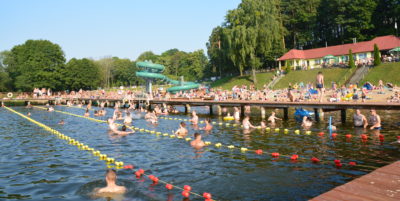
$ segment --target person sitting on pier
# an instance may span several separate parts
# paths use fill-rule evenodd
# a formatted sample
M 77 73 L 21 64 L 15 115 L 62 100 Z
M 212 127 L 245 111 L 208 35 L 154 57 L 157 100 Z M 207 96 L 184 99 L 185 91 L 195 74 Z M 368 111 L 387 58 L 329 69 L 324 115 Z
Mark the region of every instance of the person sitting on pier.
M 371 109 L 370 112 L 371 114 L 369 118 L 370 124 L 373 125 L 369 128 L 372 130 L 373 129 L 380 130 L 381 128 L 381 119 L 379 115 L 377 114 L 375 109 Z
M 100 188 L 95 189 L 94 191 L 96 194 L 109 193 L 119 194 L 123 194 L 127 191 L 126 187 L 117 185 L 116 183 L 117 179 L 117 175 L 115 170 L 112 169 L 108 169 L 106 172 L 105 178 L 107 185 L 106 187 Z
M 281 118 L 278 118 L 274 115 L 277 113 L 273 112 L 272 112 L 270 117 L 269 115 L 268 121 L 272 124 L 270 125 L 275 125 L 276 121 L 277 120 L 281 120 Z
M 307 116 L 304 116 L 303 119 L 302 123 L 302 127 L 305 129 L 309 129 L 312 125 L 312 121 L 311 117 Z
M 88 107 L 85 112 L 84 117 L 89 117 L 90 115 Z
M 207 131 L 208 131 L 212 130 L 213 126 L 211 124 L 211 120 L 208 118 L 205 119 L 205 124 L 206 124 L 204 128 L 201 129 Z
M 193 116 L 191 120 L 189 121 L 192 122 L 193 125 L 197 125 L 198 123 L 198 117 L 195 110 L 192 111 L 192 116 Z
M 205 145 L 206 144 L 202 141 L 202 137 L 201 134 L 197 133 L 195 133 L 194 136 L 195 139 L 190 142 L 192 143 L 190 143 L 192 147 L 194 147 L 196 149 L 200 149 L 204 147 Z
M 366 128 L 368 126 L 368 122 L 366 118 L 361 112 L 359 109 L 356 109 L 356 112 L 353 116 L 354 127 L 359 127 Z
M 247 116 L 243 119 L 242 124 L 244 129 L 247 130 L 251 128 L 255 128 L 256 127 L 252 125 L 249 120 L 250 118 L 251 117 Z
M 174 133 L 179 136 L 184 137 L 187 135 L 188 131 L 186 128 L 186 124 L 185 122 L 181 122 L 180 124 L 180 128 Z

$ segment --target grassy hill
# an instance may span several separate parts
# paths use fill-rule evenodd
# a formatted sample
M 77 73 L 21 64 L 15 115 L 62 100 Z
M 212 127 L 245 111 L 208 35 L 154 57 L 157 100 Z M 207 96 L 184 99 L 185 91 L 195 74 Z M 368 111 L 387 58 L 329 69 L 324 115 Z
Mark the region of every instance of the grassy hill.
M 360 81 L 360 83 L 364 83 L 368 81 L 376 85 L 380 79 L 384 81 L 384 83 L 390 82 L 396 85 L 400 85 L 400 62 L 396 62 L 394 63 L 385 63 L 378 66 L 370 69 L 369 73 L 365 76 L 363 80 Z
M 212 83 L 211 82 L 211 87 L 214 88 L 231 89 L 232 89 L 233 86 L 238 85 L 247 85 L 247 86 L 251 85 L 253 81 L 252 76 L 253 75 L 247 75 L 245 76 L 240 76 L 234 77 L 236 76 L 225 77 Z M 258 90 L 262 88 L 264 84 L 268 84 L 271 81 L 274 74 L 272 72 L 268 72 L 266 73 L 260 73 L 256 74 L 257 81 L 258 81 L 257 86 Z
M 349 77 L 352 73 L 353 71 L 352 69 L 344 68 L 346 69 L 340 68 L 334 68 L 330 69 L 320 69 L 304 70 L 292 71 L 290 72 L 281 79 L 273 88 L 276 89 L 286 88 L 289 86 L 289 82 L 293 84 L 302 82 L 305 84 L 309 83 L 307 82 L 315 83 L 317 73 L 320 71 L 323 73 L 325 81 L 325 85 L 330 88 L 332 82 L 337 82 L 335 83 L 343 84 Z

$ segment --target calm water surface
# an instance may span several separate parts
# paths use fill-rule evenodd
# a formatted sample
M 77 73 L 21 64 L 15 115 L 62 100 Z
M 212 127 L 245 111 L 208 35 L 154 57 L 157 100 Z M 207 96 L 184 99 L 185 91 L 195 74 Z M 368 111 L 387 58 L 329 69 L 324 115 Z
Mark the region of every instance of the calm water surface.
M 268 155 L 259 155 L 210 146 L 201 151 L 194 151 L 186 141 L 138 132 L 125 137 L 116 137 L 108 133 L 106 124 L 58 113 L 49 113 L 39 109 L 26 109 L 22 107 L 14 107 L 14 109 L 24 114 L 31 112 L 32 118 L 90 146 L 101 151 L 109 156 L 144 169 L 164 180 L 180 186 L 191 185 L 195 193 L 209 192 L 213 194 L 213 198 L 219 200 L 306 200 L 374 170 L 367 167 L 345 167 L 338 169 L 331 164 L 313 164 L 308 161 L 293 162 L 283 157 L 274 160 Z M 104 186 L 104 175 L 106 165 L 88 152 L 79 150 L 8 110 L 0 107 L 0 137 L 1 141 L 0 156 L 0 200 L 24 199 L 29 200 L 106 200 L 91 197 L 90 192 L 96 187 Z M 340 159 L 344 162 L 354 161 L 367 166 L 380 167 L 400 159 L 399 144 L 391 144 L 399 133 L 399 113 L 391 111 L 378 111 L 384 122 L 384 129 L 380 132 L 385 135 L 385 140 L 382 144 L 376 135 L 369 131 L 354 131 L 350 122 L 346 124 L 337 123 L 339 136 L 336 140 L 331 140 L 328 136 L 320 137 L 316 133 L 327 127 L 326 122 L 315 125 L 312 135 L 295 135 L 292 131 L 299 128 L 297 123 L 292 120 L 278 124 L 280 128 L 287 128 L 293 130 L 288 134 L 255 130 L 246 134 L 239 128 L 220 126 L 215 125 L 211 133 L 203 135 L 204 140 L 247 147 L 251 149 L 260 149 L 289 155 L 296 154 L 309 158 L 314 156 L 324 160 Z M 120 183 L 128 187 L 129 191 L 122 200 L 183 200 L 179 190 L 167 191 L 162 184 L 153 186 L 149 180 L 137 179 L 127 170 L 118 170 Z M 178 128 L 178 121 L 160 119 L 159 126 L 150 125 L 144 119 L 134 120 L 134 126 L 170 133 Z M 362 143 L 358 137 L 354 137 L 348 142 L 343 135 L 350 133 L 355 136 L 364 132 L 369 135 L 368 143 Z M 58 106 L 55 109 L 83 115 L 85 110 Z M 202 113 L 201 119 L 207 116 L 207 108 L 199 107 L 194 109 Z M 339 120 L 339 115 L 335 113 L 325 113 L 335 118 Z M 256 116 L 251 119 L 255 125 L 260 123 Z M 187 118 L 188 115 L 172 115 L 179 118 Z M 62 119 L 66 121 L 65 125 L 56 124 Z M 192 196 L 189 200 L 204 200 Z M 194 134 L 194 128 L 189 128 L 190 135 Z M 112 115 L 112 110 L 108 109 L 108 116 Z M 219 121 L 218 117 L 213 117 L 213 121 Z

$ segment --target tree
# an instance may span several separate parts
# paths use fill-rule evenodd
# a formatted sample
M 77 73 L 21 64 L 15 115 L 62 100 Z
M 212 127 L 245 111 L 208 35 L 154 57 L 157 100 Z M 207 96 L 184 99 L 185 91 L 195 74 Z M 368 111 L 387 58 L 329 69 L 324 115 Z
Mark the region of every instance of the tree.
M 0 92 L 5 92 L 11 90 L 11 79 L 10 79 L 8 74 L 6 71 L 7 66 L 8 65 L 4 64 L 4 61 L 9 54 L 11 52 L 7 51 L 4 51 L 0 52 Z
M 130 86 L 138 80 L 135 74 L 137 70 L 137 68 L 134 62 L 133 62 L 128 59 L 119 59 L 118 57 L 114 57 L 113 60 L 113 64 L 112 62 L 113 68 L 112 73 L 114 81 L 117 87 L 118 86 Z
M 158 55 L 155 54 L 151 51 L 145 51 L 147 52 L 143 52 L 141 55 L 140 54 L 136 60 L 137 61 L 152 61 L 153 63 L 157 63 L 158 61 Z
M 63 74 L 65 78 L 65 83 L 68 89 L 75 90 L 83 89 L 86 90 L 93 90 L 100 86 L 100 71 L 97 65 L 91 60 L 85 58 L 83 59 L 78 59 L 72 58 L 66 65 L 65 70 Z
M 377 44 L 374 44 L 374 66 L 377 66 L 381 64 L 381 60 L 379 48 L 378 48 Z
M 390 35 L 394 35 L 396 34 L 395 23 L 396 21 L 398 26 L 400 26 L 400 4 L 399 0 L 379 0 L 373 15 L 372 16 L 372 22 L 374 25 L 374 32 L 370 34 L 375 36 Z
M 112 71 L 114 70 L 113 67 L 113 58 L 109 56 L 108 56 L 96 61 L 95 62 L 95 63 L 98 67 L 100 71 L 101 82 L 101 86 L 104 87 L 109 88 L 111 87 L 113 82 L 113 78 Z
M 63 88 L 63 78 L 61 73 L 64 68 L 65 59 L 64 54 L 60 46 L 47 40 L 29 40 L 24 43 L 25 44 L 14 46 L 4 61 L 7 66 L 8 64 L 7 71 L 13 83 L 13 87 L 17 90 L 30 91 L 34 88 L 42 88 L 40 87 L 50 88 L 54 90 L 59 90 Z
M 350 68 L 355 68 L 355 66 L 356 68 L 355 63 L 352 51 L 353 50 L 349 49 L 349 60 L 348 64 Z

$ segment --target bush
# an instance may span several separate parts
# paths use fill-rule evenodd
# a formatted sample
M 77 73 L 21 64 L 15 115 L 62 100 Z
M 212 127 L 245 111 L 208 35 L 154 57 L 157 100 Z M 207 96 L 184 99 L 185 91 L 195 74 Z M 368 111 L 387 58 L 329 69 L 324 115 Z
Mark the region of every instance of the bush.
M 378 44 L 374 44 L 374 66 L 377 66 L 381 64 L 381 61 L 379 49 L 377 45 Z

